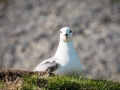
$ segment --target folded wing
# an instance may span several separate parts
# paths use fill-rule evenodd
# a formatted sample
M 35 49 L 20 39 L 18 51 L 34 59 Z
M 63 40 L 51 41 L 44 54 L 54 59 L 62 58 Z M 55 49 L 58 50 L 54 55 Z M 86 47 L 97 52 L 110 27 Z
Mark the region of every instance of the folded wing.
M 58 69 L 59 64 L 56 62 L 51 60 L 47 60 L 43 62 L 38 65 L 34 70 L 35 71 L 39 71 L 48 72 L 52 72 L 56 70 L 57 69 Z

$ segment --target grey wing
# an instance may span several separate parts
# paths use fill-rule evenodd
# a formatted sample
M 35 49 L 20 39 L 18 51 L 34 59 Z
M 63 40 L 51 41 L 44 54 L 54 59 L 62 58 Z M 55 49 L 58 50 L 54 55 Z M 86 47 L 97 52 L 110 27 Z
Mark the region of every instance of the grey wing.
M 40 63 L 34 70 L 35 71 L 47 71 L 45 72 L 49 71 L 47 72 L 52 72 L 56 70 L 56 68 L 57 70 L 59 65 L 54 58 L 52 58 L 47 60 L 46 60 Z
M 57 69 L 58 69 L 59 64 L 57 62 L 53 61 L 54 62 L 48 62 L 44 63 L 48 66 L 46 69 L 46 71 L 52 72 L 56 70 Z

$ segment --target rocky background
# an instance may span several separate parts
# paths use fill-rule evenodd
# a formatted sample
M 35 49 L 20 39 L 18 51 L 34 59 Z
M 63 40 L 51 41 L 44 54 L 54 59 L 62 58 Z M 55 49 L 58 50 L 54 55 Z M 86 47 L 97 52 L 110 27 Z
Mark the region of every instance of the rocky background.
M 103 79 L 120 80 L 120 0 L 0 0 L 0 69 L 14 69 L 29 70 L 29 71 L 33 70 L 36 65 L 43 60 L 49 58 L 54 55 L 58 45 L 59 39 L 59 31 L 62 27 L 67 26 L 73 28 L 74 37 L 73 41 L 77 53 L 81 60 L 84 65 L 85 69 L 84 74 L 85 72 L 86 76 L 95 78 L 95 77 Z

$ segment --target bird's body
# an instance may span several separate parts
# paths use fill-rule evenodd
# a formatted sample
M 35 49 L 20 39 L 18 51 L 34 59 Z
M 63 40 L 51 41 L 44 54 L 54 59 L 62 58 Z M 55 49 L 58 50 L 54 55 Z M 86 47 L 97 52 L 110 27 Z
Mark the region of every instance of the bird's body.
M 58 48 L 54 56 L 51 58 L 43 61 L 39 64 L 38 65 L 34 70 L 35 71 L 47 71 L 48 69 L 52 72 L 59 75 L 63 74 L 64 75 L 68 75 L 72 76 L 72 75 L 76 76 L 80 76 L 80 75 L 82 71 L 82 65 L 79 58 L 78 57 L 73 46 L 72 38 L 73 36 L 72 37 L 72 32 L 70 28 L 69 27 L 65 27 L 61 29 L 60 32 L 60 39 Z

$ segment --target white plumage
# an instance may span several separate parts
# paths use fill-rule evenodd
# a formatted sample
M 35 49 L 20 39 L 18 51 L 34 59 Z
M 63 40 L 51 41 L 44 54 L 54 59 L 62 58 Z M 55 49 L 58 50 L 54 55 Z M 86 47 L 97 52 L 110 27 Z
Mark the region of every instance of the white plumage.
M 68 27 L 65 27 L 61 29 L 60 32 L 60 39 L 58 48 L 54 56 L 51 58 L 43 61 L 39 64 L 37 66 L 34 70 L 35 71 L 45 71 L 49 70 L 53 73 L 60 75 L 62 74 L 64 75 L 68 75 L 72 76 L 72 75 L 76 76 L 80 76 L 82 71 L 82 65 L 79 58 L 78 57 L 75 50 L 73 46 L 72 37 L 73 39 L 72 29 Z

